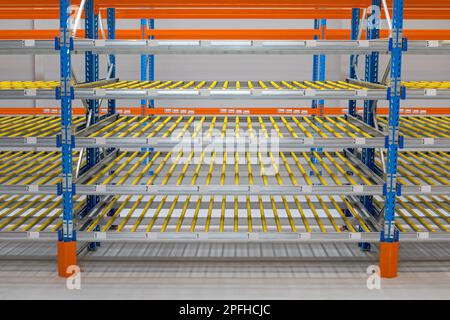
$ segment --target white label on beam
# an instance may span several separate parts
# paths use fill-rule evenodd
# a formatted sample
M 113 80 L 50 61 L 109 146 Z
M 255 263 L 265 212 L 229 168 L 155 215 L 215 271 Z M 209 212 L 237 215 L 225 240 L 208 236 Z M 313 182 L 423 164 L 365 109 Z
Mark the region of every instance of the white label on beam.
M 40 233 L 38 232 L 28 232 L 27 235 L 28 238 L 31 239 L 39 239 Z
M 106 45 L 106 41 L 103 39 L 98 39 L 94 40 L 94 46 L 97 47 L 105 47 Z
M 310 145 L 314 144 L 314 138 L 312 138 L 306 137 L 308 138 L 303 138 L 303 143 L 306 145 Z
M 361 47 L 369 47 L 370 43 L 368 40 L 359 40 L 358 42 L 358 46 Z
M 101 137 L 97 137 L 96 139 L 95 137 L 95 144 L 98 145 L 106 145 L 106 138 Z
M 26 144 L 33 144 L 33 145 L 37 143 L 37 138 L 35 137 L 27 137 L 26 140 Z
M 440 46 L 440 42 L 436 40 L 429 40 L 427 41 L 426 42 L 426 47 L 438 47 Z
M 106 186 L 104 185 L 96 185 L 95 187 L 95 191 L 98 193 L 106 193 Z
M 94 232 L 94 237 L 95 239 L 99 239 L 103 240 L 107 238 L 107 236 L 106 232 Z
M 39 186 L 37 185 L 27 185 L 26 190 L 29 192 L 34 193 L 39 192 Z
M 146 235 L 146 239 L 151 240 L 157 240 L 158 236 L 157 238 L 157 233 L 155 233 L 147 232 Z
M 24 40 L 24 46 L 27 47 L 34 47 L 35 45 L 35 40 Z
M 302 192 L 305 193 L 312 193 L 312 186 L 302 186 L 301 189 Z
M 259 239 L 259 235 L 256 233 L 248 233 L 248 238 L 251 240 L 257 240 Z
M 106 89 L 94 89 L 94 95 L 97 97 L 102 97 L 106 95 Z
M 362 193 L 364 190 L 363 185 L 354 185 L 353 188 L 353 192 L 358 193 Z
M 367 90 L 361 89 L 363 90 L 356 90 L 356 96 L 361 97 L 367 97 L 368 95 L 368 90 Z
M 37 92 L 37 90 L 35 89 L 25 89 L 24 91 L 24 95 L 27 96 L 34 96 L 32 97 L 36 96 Z
M 354 138 L 354 143 L 357 145 L 364 145 L 366 144 L 366 140 L 365 138 L 357 137 L 358 138 Z
M 434 142 L 434 138 L 423 138 L 423 144 L 426 145 L 434 145 L 435 141 Z
M 429 185 L 422 185 L 424 186 L 420 186 L 420 191 L 424 193 L 431 193 L 432 189 L 431 191 L 431 186 Z
M 307 240 L 311 239 L 311 233 L 300 233 L 299 234 L 298 233 L 299 239 L 303 240 Z
M 424 92 L 425 95 L 428 96 L 436 96 L 437 94 L 437 89 L 425 89 Z
M 306 40 L 305 43 L 306 47 L 316 47 L 317 45 L 317 41 L 313 40 Z
M 307 96 L 313 97 L 316 96 L 316 90 L 314 89 L 308 89 L 304 90 L 304 95 Z
M 353 232 L 349 233 L 349 239 L 354 240 L 360 240 L 362 237 L 361 233 L 356 232 Z
M 417 232 L 417 239 L 423 240 L 424 239 L 429 239 L 429 232 Z

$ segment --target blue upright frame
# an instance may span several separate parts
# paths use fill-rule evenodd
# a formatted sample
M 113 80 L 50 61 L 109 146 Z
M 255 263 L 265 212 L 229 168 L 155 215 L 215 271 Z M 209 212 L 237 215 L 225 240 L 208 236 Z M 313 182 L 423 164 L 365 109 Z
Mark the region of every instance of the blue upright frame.
M 140 59 L 140 80 L 142 81 L 146 81 L 147 79 L 147 68 L 148 64 L 147 55 L 145 54 L 141 54 Z M 141 38 L 143 39 L 147 38 L 146 37 L 147 19 L 142 19 L 140 20 L 141 30 Z M 142 113 L 144 113 L 145 108 L 146 104 L 146 100 L 142 99 L 141 102 Z
M 358 8 L 352 8 L 351 29 L 351 40 L 357 40 L 359 31 L 361 10 Z M 351 54 L 349 64 L 349 78 L 354 79 L 357 77 L 358 59 L 358 55 Z M 357 107 L 356 100 L 350 100 L 348 107 L 348 115 L 356 116 Z
M 59 240 L 66 242 L 76 241 L 76 232 L 74 228 L 73 203 L 73 197 L 75 190 L 73 184 L 72 149 L 73 147 L 72 124 L 72 111 L 73 89 L 71 85 L 72 78 L 71 65 L 71 52 L 73 49 L 73 43 L 70 32 L 70 18 L 71 0 L 60 0 L 60 36 L 58 44 L 60 52 L 60 79 L 61 83 L 59 95 L 61 102 L 61 147 L 62 169 L 62 183 L 61 187 L 62 197 L 62 228 L 59 232 Z
M 148 80 L 150 81 L 154 81 L 155 77 L 155 59 L 154 55 L 148 55 Z M 154 30 L 155 28 L 155 20 L 153 19 L 149 19 L 148 22 L 148 26 L 150 30 Z M 154 100 L 150 100 L 149 102 L 149 106 L 150 108 L 154 108 Z M 150 38 L 150 39 L 154 39 L 154 38 L 153 34 Z
M 380 29 L 380 22 L 379 9 L 381 4 L 381 0 L 372 0 L 372 7 L 371 18 L 367 20 L 366 36 L 367 40 L 379 39 Z M 379 65 L 379 52 L 373 52 L 365 56 L 365 81 L 372 83 L 378 83 Z M 375 127 L 374 118 L 376 105 L 376 101 L 370 100 L 365 100 L 364 102 L 363 121 L 370 126 Z M 362 153 L 362 161 L 367 167 L 373 171 L 375 170 L 375 148 L 363 148 Z M 365 196 L 361 198 L 366 209 L 371 213 L 373 213 L 373 196 Z M 378 7 L 378 12 L 374 10 Z
M 107 19 L 108 35 L 108 39 L 116 39 L 116 35 L 115 8 L 108 8 L 107 11 Z M 115 54 L 109 54 L 109 59 L 111 66 L 112 69 L 110 75 L 111 79 L 116 77 L 116 59 Z M 108 101 L 108 115 L 111 115 L 116 113 L 116 100 L 112 99 L 111 99 L 109 100 Z M 109 72 L 109 70 L 106 71 Z
M 322 54 L 323 55 L 313 55 L 313 81 L 325 81 L 326 65 L 326 56 Z M 321 30 L 321 39 L 325 38 L 326 23 L 327 25 L 326 19 L 314 19 L 314 30 Z M 312 100 L 312 109 L 319 108 L 322 112 L 324 104 L 324 100 Z M 316 40 L 320 37 L 314 35 L 314 40 Z
M 387 171 L 386 178 L 387 178 L 385 191 L 386 195 L 385 203 L 384 216 L 385 222 L 384 229 L 381 234 L 381 242 L 398 242 L 399 234 L 395 226 L 395 216 L 396 196 L 400 193 L 397 184 L 397 173 L 399 141 L 399 127 L 400 103 L 402 94 L 401 81 L 402 52 L 406 45 L 406 39 L 402 39 L 403 33 L 403 0 L 393 0 L 393 7 L 392 30 L 390 42 L 391 61 L 390 74 L 390 79 L 391 83 L 388 91 L 389 105 L 387 147 Z
M 86 0 L 85 7 L 85 37 L 91 39 L 98 39 L 98 14 L 95 13 L 94 0 Z M 99 55 L 91 52 L 85 52 L 85 78 L 86 82 L 94 82 L 99 80 Z M 88 113 L 85 120 L 89 119 L 88 114 L 92 113 L 89 125 L 91 126 L 98 122 L 99 118 L 99 100 L 95 99 L 96 100 L 88 100 Z M 99 148 L 89 148 L 86 150 L 87 164 L 86 169 L 90 169 L 98 163 L 100 155 Z M 99 196 L 87 196 L 87 210 L 92 209 L 99 201 Z

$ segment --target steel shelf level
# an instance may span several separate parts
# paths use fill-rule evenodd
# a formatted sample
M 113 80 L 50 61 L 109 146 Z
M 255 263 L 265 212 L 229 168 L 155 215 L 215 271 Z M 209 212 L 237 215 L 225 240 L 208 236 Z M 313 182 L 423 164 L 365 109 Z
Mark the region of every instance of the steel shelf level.
M 175 54 L 275 54 L 283 55 L 294 54 L 304 54 L 308 55 L 315 54 L 335 54 L 339 55 L 346 54 L 368 54 L 372 52 L 389 55 L 389 40 L 281 40 L 159 40 L 124 40 L 102 39 L 93 40 L 85 39 L 74 39 L 74 53 L 94 52 L 98 54 L 112 53 L 117 54 L 144 54 L 148 55 Z M 0 54 L 57 54 L 53 40 L 0 40 Z M 445 40 L 410 40 L 408 44 L 407 54 L 426 55 L 445 55 L 450 54 L 450 44 Z

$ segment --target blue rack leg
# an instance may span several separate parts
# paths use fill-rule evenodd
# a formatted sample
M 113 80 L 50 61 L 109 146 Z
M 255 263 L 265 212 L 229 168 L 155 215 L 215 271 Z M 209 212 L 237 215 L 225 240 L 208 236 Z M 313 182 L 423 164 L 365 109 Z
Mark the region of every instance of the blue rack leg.
M 148 80 L 150 81 L 154 81 L 155 79 L 155 56 L 153 55 L 148 55 Z M 148 26 L 151 30 L 155 29 L 155 20 L 153 19 L 149 19 L 148 22 Z M 153 108 L 155 107 L 155 103 L 154 100 L 150 100 L 149 103 L 149 108 Z M 151 39 L 154 39 L 153 35 L 152 37 L 151 35 Z
M 148 62 L 147 55 L 145 54 L 141 54 L 140 59 L 140 69 L 141 67 L 140 74 L 140 80 L 142 81 L 146 81 L 147 79 L 147 72 Z M 141 19 L 141 35 L 142 39 L 146 39 L 147 20 L 145 19 Z M 146 105 L 147 101 L 143 99 L 141 101 L 141 112 L 144 117 L 145 113 Z
M 62 227 L 58 234 L 57 257 L 58 255 L 58 275 L 61 277 L 69 277 L 71 273 L 68 268 L 77 263 L 76 250 L 76 232 L 74 228 L 73 200 L 74 192 L 73 184 L 72 149 L 72 93 L 73 89 L 71 85 L 72 76 L 71 71 L 71 59 L 72 41 L 70 31 L 70 14 L 71 0 L 60 0 L 60 36 L 59 40 L 60 60 L 60 74 L 61 86 L 60 90 L 61 110 L 61 144 L 62 178 Z
M 379 10 L 381 2 L 380 0 L 372 0 L 372 12 L 370 12 L 371 16 L 367 20 L 367 27 L 366 32 L 368 41 L 369 40 L 379 39 L 380 27 L 380 23 Z M 379 53 L 373 52 L 366 56 L 365 61 L 365 81 L 372 83 L 378 83 L 379 65 Z M 365 99 L 364 104 L 363 121 L 370 126 L 375 127 L 374 118 L 376 103 L 376 101 L 366 100 Z M 363 148 L 362 153 L 362 161 L 367 167 L 373 171 L 375 170 L 375 148 Z M 373 214 L 373 196 L 365 196 L 361 199 L 363 204 L 369 213 Z
M 116 37 L 116 33 L 115 12 L 115 8 L 108 8 L 107 11 L 107 19 L 108 35 L 108 39 L 115 39 Z M 110 74 L 110 78 L 115 78 L 116 76 L 116 59 L 115 54 L 110 54 L 109 57 L 109 61 L 112 69 Z M 108 100 L 108 115 L 112 115 L 116 113 L 116 100 L 112 99 L 113 100 Z M 109 70 L 106 71 L 109 72 Z
M 98 39 L 98 13 L 95 12 L 95 5 L 94 0 L 87 0 L 85 4 L 85 33 L 87 38 L 94 39 Z M 85 57 L 85 78 L 86 82 L 94 82 L 99 80 L 99 55 L 92 52 L 86 52 Z M 87 121 L 91 112 L 90 125 L 91 126 L 97 123 L 99 119 L 99 100 L 88 100 L 88 113 L 86 116 Z M 98 163 L 100 159 L 100 153 L 99 148 L 88 148 L 86 151 L 87 169 L 90 169 Z M 99 196 L 87 196 L 87 209 L 90 210 L 99 202 L 100 198 Z
M 361 10 L 358 8 L 352 8 L 351 29 L 351 40 L 357 40 L 358 36 L 360 20 Z M 358 59 L 358 55 L 351 55 L 349 63 L 349 78 L 354 79 L 356 78 L 357 74 Z M 357 107 L 356 100 L 350 100 L 348 108 L 348 115 L 356 116 Z
M 380 241 L 380 267 L 381 277 L 388 278 L 397 277 L 399 242 L 399 234 L 395 224 L 395 213 L 397 190 L 397 166 L 399 142 L 399 122 L 400 110 L 401 88 L 401 72 L 403 41 L 403 0 L 393 0 L 393 9 L 392 32 L 390 50 L 391 56 L 390 79 L 390 86 L 387 147 L 387 165 L 384 218 L 384 229 L 381 234 Z

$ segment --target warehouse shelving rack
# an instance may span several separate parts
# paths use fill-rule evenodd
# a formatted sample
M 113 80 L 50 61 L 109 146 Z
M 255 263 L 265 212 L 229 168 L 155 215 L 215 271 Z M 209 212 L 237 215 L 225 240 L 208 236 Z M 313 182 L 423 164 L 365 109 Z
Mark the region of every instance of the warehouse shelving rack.
M 60 0 L 60 36 L 56 42 L 45 40 L 0 40 L 0 54 L 59 54 L 61 63 L 61 82 L 36 84 L 7 90 L 8 84 L 0 90 L 0 99 L 61 99 L 62 133 L 56 138 L 47 136 L 9 137 L 7 131 L 0 139 L 1 147 L 54 147 L 56 143 L 62 154 L 61 166 L 62 181 L 55 180 L 55 173 L 39 172 L 37 178 L 46 182 L 35 184 L 33 178 L 18 178 L 0 188 L 1 193 L 40 197 L 23 206 L 41 208 L 49 203 L 46 194 L 62 204 L 62 223 L 56 213 L 36 230 L 32 229 L 49 214 L 41 214 L 22 229 L 24 233 L 14 232 L 20 227 L 14 216 L 4 222 L 10 232 L 1 233 L 4 239 L 51 239 L 54 235 L 41 231 L 50 226 L 53 231 L 59 230 L 58 254 L 60 275 L 66 275 L 65 267 L 76 262 L 76 240 L 95 241 L 332 241 L 377 242 L 381 239 L 380 259 L 382 276 L 395 277 L 398 248 L 398 229 L 402 230 L 402 240 L 448 240 L 448 203 L 448 174 L 435 168 L 448 166 L 448 153 L 435 153 L 440 162 L 428 160 L 420 150 L 449 150 L 448 135 L 438 127 L 448 128 L 449 118 L 423 119 L 421 126 L 434 126 L 437 134 L 426 136 L 431 131 L 416 132 L 406 123 L 403 134 L 399 133 L 400 100 L 404 98 L 425 99 L 449 99 L 450 89 L 443 84 L 401 83 L 401 59 L 403 54 L 450 54 L 446 41 L 407 40 L 403 38 L 403 0 L 393 0 L 392 35 L 389 40 L 373 40 L 379 35 L 370 33 L 368 40 L 357 40 L 356 32 L 361 10 L 352 10 L 352 41 L 318 40 L 242 40 L 238 41 L 202 40 L 114 40 L 114 8 L 107 9 L 109 39 L 94 39 L 98 36 L 94 0 L 87 0 L 85 9 L 86 35 L 89 39 L 72 39 L 70 32 L 70 1 Z M 183 130 L 193 129 L 194 116 L 182 117 L 116 117 L 115 100 L 124 98 L 151 100 L 158 99 L 285 99 L 308 100 L 340 99 L 349 100 L 349 114 L 344 118 L 317 118 L 318 124 L 305 117 L 248 117 L 245 129 L 271 127 L 278 132 L 283 165 L 274 165 L 275 179 L 266 176 L 256 184 L 253 165 L 263 168 L 260 160 L 253 164 L 250 159 L 244 169 L 234 153 L 234 165 L 227 164 L 227 155 L 216 156 L 222 160 L 219 167 L 198 165 L 193 175 L 188 170 L 190 164 L 176 167 L 166 164 L 174 146 L 168 139 L 178 126 Z M 278 83 L 226 82 L 126 82 L 116 79 L 98 81 L 98 54 L 110 54 L 111 75 L 115 75 L 115 53 L 139 53 L 143 55 L 182 53 L 209 54 L 366 54 L 370 56 L 366 61 L 366 81 L 349 80 L 345 82 L 310 82 L 286 81 Z M 214 201 L 209 201 L 204 231 L 195 232 L 206 196 L 222 198 L 221 215 L 218 221 L 219 230 L 210 229 Z M 72 128 L 72 103 L 73 99 L 84 99 L 92 114 L 89 125 L 80 126 L 75 137 Z M 70 64 L 72 53 L 86 53 L 86 84 L 73 85 Z M 389 133 L 384 134 L 373 127 L 371 115 L 376 100 L 389 100 L 389 114 L 387 119 L 379 118 Z M 390 86 L 376 84 L 378 54 L 391 54 Z M 72 162 L 73 149 L 87 147 L 86 174 L 74 180 Z M 288 207 L 303 212 L 302 203 L 312 210 L 316 222 L 313 227 L 302 213 L 303 229 L 297 228 Z M 254 226 L 251 213 L 251 203 L 256 203 L 262 212 L 272 210 L 271 226 L 264 218 L 260 228 Z M 388 160 L 385 181 L 374 174 L 382 160 L 376 159 L 372 148 L 385 148 Z M 426 162 L 413 164 L 418 167 L 411 172 L 398 156 L 399 148 L 411 149 L 407 155 Z M 117 1 L 113 3 L 98 0 L 97 5 L 124 7 L 145 6 L 142 1 Z M 232 231 L 226 224 L 226 194 L 234 197 Z M 227 129 L 226 117 L 198 117 L 198 121 L 212 129 L 219 121 Z M 184 226 L 186 212 L 193 197 L 198 197 L 190 226 Z M 412 212 L 412 217 L 406 216 L 402 210 L 412 206 L 408 203 L 417 203 L 426 219 Z M 107 117 L 98 117 L 99 99 L 109 99 Z M 357 117 L 354 100 L 373 101 L 366 102 L 362 121 Z M 173 226 L 170 219 L 179 201 L 184 204 L 177 224 Z M 340 215 L 338 219 L 330 214 L 322 196 L 327 196 Z M 74 209 L 81 210 L 80 229 L 76 233 L 74 223 Z M 132 204 L 127 217 L 120 216 L 120 210 L 112 210 L 115 203 L 124 208 Z M 246 232 L 239 227 L 245 225 L 238 213 L 239 209 L 248 211 Z M 152 165 L 158 167 L 143 186 L 139 184 Z M 287 219 L 283 220 L 277 213 L 277 201 L 286 208 Z M 158 217 L 170 195 L 175 197 L 166 214 Z M 152 202 L 159 203 L 150 222 L 146 214 Z M 315 208 L 321 206 L 327 213 L 326 223 L 318 216 Z M 385 226 L 380 229 L 375 216 L 384 213 Z M 212 171 L 222 171 L 220 180 L 212 184 Z M 407 223 L 408 229 L 395 222 L 395 212 Z M 349 147 L 363 149 L 362 163 L 355 150 L 341 150 Z M 146 148 L 141 151 L 119 151 L 111 148 Z M 343 0 L 341 5 L 351 8 L 362 5 Z M 227 181 L 225 172 L 233 172 L 235 181 Z M 240 130 L 239 116 L 236 116 L 234 134 Z M 235 183 L 243 179 L 240 172 L 249 179 L 247 184 Z M 295 183 L 297 175 L 305 178 L 303 184 Z M 131 213 L 141 209 L 143 213 L 136 219 Z M 104 218 L 112 215 L 103 227 L 97 230 Z M 417 1 L 410 1 L 411 8 L 421 8 Z M 100 154 L 98 147 L 108 148 L 109 153 Z M 402 171 L 402 179 L 397 178 L 398 162 Z M 181 166 L 178 179 L 171 176 Z M 301 5 L 323 6 L 312 1 Z M 317 163 L 328 169 L 326 174 L 319 169 Z M 99 195 L 107 197 L 106 201 L 98 203 Z M 24 156 L 19 153 L 5 156 L 15 158 Z M 359 195 L 366 197 L 362 206 L 358 199 Z M 350 76 L 355 75 L 355 67 L 351 64 Z M 17 184 L 13 181 L 29 181 L 33 183 Z M 349 211 L 341 210 L 341 200 Z M 157 175 L 162 172 L 167 172 L 165 179 Z M 425 233 L 413 220 L 425 227 Z M 113 224 L 120 232 L 111 232 Z M 420 205 L 414 197 L 422 197 Z M 290 232 L 282 232 L 288 224 Z M 132 133 L 144 123 L 144 128 Z M 165 134 L 155 132 L 165 128 Z M 428 214 L 431 209 L 438 217 Z M 381 195 L 386 199 L 383 208 Z M 86 197 L 89 205 L 83 208 Z M 292 196 L 292 203 L 285 196 Z M 363 218 L 358 212 L 367 213 Z M 161 232 L 154 232 L 157 225 Z M 204 177 L 204 183 L 196 183 Z M 240 202 L 247 208 L 240 208 Z

